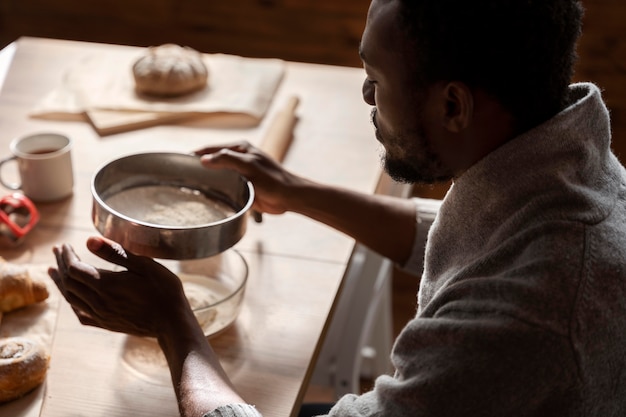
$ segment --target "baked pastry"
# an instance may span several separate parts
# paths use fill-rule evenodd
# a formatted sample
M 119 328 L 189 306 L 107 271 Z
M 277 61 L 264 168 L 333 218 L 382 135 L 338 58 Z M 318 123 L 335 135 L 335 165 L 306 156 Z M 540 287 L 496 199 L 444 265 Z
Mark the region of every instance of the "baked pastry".
M 49 361 L 49 357 L 42 345 L 25 338 L 19 337 L 13 337 L 11 338 L 0 339 L 0 403 L 7 402 L 21 397 L 41 384 L 44 380 L 48 369 Z
M 184 95 L 206 88 L 208 77 L 208 70 L 200 53 L 194 49 L 173 44 L 165 44 L 159 46 L 149 47 L 145 55 L 139 58 L 133 65 L 132 70 L 135 82 L 136 91 L 143 94 L 168 97 Z
M 33 280 L 25 267 L 9 263 L 0 257 L 0 313 L 4 313 L 45 300 L 49 295 L 46 284 L 42 282 Z

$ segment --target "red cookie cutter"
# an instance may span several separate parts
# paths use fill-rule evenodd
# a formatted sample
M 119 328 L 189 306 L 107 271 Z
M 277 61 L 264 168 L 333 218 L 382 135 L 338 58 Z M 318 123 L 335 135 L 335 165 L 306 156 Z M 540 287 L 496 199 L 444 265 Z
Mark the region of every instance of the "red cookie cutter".
M 14 193 L 0 198 L 0 232 L 10 238 L 15 242 L 19 240 L 32 230 L 39 220 L 39 213 L 32 201 L 21 193 Z

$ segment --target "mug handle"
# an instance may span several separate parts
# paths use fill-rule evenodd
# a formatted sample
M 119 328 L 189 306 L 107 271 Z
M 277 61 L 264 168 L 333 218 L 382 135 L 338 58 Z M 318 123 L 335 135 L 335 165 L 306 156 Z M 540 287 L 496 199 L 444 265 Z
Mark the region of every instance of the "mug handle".
M 17 183 L 9 183 L 4 181 L 1 174 L 3 165 L 8 162 L 15 160 L 16 158 L 15 156 L 11 156 L 0 160 L 0 184 L 1 184 L 5 187 L 12 190 L 18 190 L 21 188 L 21 184 Z

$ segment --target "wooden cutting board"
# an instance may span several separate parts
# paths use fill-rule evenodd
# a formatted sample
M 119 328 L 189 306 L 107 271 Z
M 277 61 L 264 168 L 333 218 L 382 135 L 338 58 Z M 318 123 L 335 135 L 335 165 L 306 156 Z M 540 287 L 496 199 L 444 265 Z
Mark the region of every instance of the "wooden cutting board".
M 173 124 L 195 122 L 201 122 L 203 126 L 216 128 L 225 127 L 231 127 L 248 128 L 257 126 L 262 120 L 253 116 L 243 114 L 221 113 L 214 113 L 210 114 L 190 112 L 168 113 L 138 111 L 130 111 L 98 110 L 92 109 L 85 112 L 86 118 L 100 136 L 110 135 L 165 124 Z

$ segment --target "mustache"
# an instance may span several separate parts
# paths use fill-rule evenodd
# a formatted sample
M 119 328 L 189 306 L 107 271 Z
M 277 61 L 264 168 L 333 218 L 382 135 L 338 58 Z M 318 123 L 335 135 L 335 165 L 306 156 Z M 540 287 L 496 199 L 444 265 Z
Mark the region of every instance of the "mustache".
M 377 108 L 375 107 L 371 110 L 370 117 L 371 122 L 375 128 L 378 129 L 377 120 L 376 122 Z
M 374 134 L 376 139 L 381 143 L 383 143 L 383 139 L 382 134 L 378 126 L 376 117 L 377 115 L 377 109 L 378 108 L 374 107 L 371 112 L 370 115 L 371 122 L 375 129 L 374 130 Z

